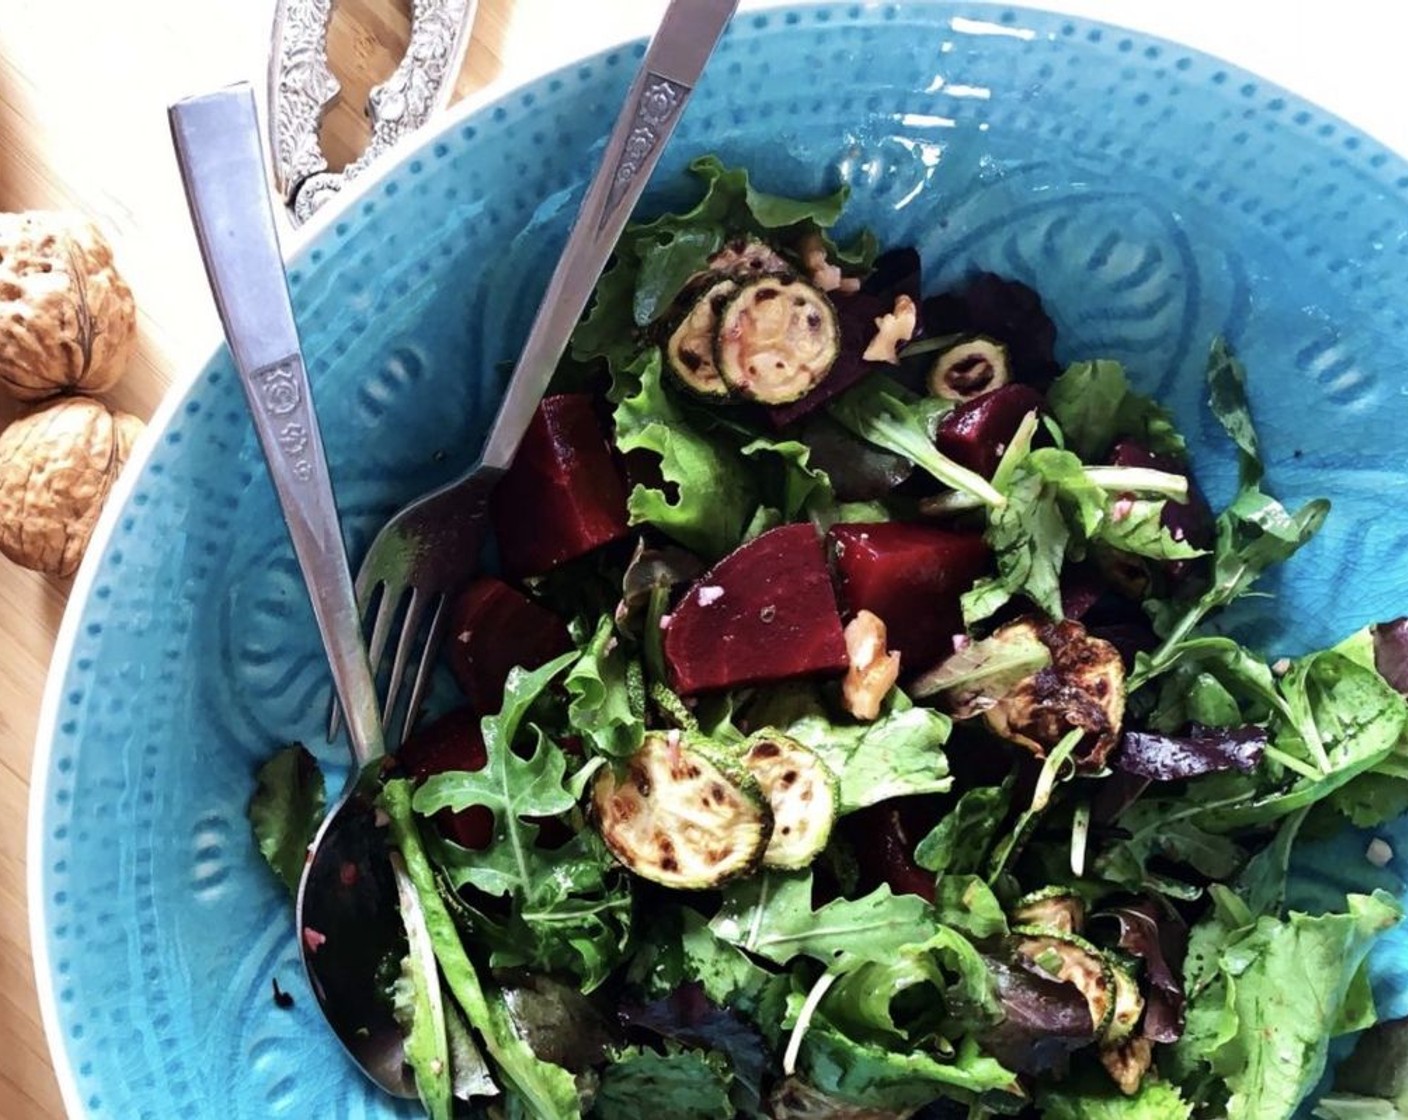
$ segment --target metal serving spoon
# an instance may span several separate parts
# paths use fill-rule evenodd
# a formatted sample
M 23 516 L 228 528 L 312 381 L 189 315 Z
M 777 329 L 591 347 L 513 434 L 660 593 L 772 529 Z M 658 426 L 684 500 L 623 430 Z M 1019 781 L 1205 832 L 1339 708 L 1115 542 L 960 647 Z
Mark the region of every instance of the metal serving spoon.
M 424 927 L 413 887 L 403 892 L 412 904 L 398 909 L 398 880 L 405 873 L 388 858 L 384 828 L 374 827 L 373 810 L 384 746 L 375 688 L 362 638 L 341 530 L 290 301 L 269 192 L 253 93 L 247 84 L 182 101 L 170 108 L 173 139 L 198 239 L 224 330 L 309 593 L 347 723 L 355 768 L 349 787 L 328 815 L 312 847 L 299 892 L 297 929 L 311 985 L 330 1024 L 354 1059 L 373 1081 L 397 1096 L 417 1095 L 403 1060 L 402 1033 L 382 995 L 377 970 L 406 954 L 405 926 Z M 430 976 L 437 975 L 433 954 L 421 962 Z M 331 862 L 313 858 L 319 851 L 336 853 Z
M 288 295 L 265 177 L 252 93 L 244 86 L 180 102 L 170 110 L 177 152 L 207 271 L 328 652 L 338 699 L 346 715 L 358 771 L 311 845 L 298 893 L 297 918 L 301 950 L 312 987 L 331 1026 L 366 1074 L 389 1092 L 412 1097 L 415 1088 L 404 1066 L 401 1035 L 383 998 L 385 964 L 405 954 L 407 942 L 425 947 L 424 920 L 398 860 L 388 858 L 385 828 L 377 827 L 375 809 L 384 739 L 336 512 Z M 672 0 L 617 121 L 507 389 L 495 431 L 511 432 L 512 445 L 499 448 L 508 462 L 606 262 L 734 8 L 737 0 Z M 424 963 L 428 975 L 437 975 L 433 959 Z

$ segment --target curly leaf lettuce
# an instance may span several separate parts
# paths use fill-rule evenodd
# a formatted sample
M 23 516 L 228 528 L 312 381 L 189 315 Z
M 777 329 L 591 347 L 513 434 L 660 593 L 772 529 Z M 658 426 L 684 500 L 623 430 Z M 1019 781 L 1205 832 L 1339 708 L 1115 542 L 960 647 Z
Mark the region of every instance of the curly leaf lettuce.
M 585 735 L 597 753 L 613 758 L 626 758 L 641 747 L 644 736 L 643 695 L 633 695 L 630 656 L 617 639 L 613 617 L 603 616 L 589 642 L 563 681 L 571 700 L 568 712 L 571 727 Z
M 631 524 L 651 524 L 691 550 L 714 560 L 737 546 L 758 504 L 751 469 L 726 441 L 691 427 L 681 405 L 663 389 L 661 355 L 654 348 L 637 359 L 628 369 L 624 382 L 628 391 L 620 398 L 614 413 L 616 444 L 623 453 L 646 451 L 659 456 L 660 472 L 673 493 L 638 483 L 627 498 Z

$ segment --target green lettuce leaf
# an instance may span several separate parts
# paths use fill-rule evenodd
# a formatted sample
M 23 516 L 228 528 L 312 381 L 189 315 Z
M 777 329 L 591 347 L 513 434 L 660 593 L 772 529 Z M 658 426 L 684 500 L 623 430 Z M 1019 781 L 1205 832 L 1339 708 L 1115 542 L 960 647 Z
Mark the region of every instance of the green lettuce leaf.
M 790 522 L 825 514 L 834 505 L 834 492 L 830 478 L 825 471 L 810 465 L 811 448 L 797 440 L 779 440 L 758 436 L 740 448 L 740 454 L 754 462 L 763 475 L 761 486 L 769 501 L 780 513 L 783 521 Z
M 675 1048 L 665 1054 L 638 1047 L 631 1047 L 615 1057 L 603 1072 L 591 1115 L 606 1120 L 628 1117 L 660 1116 L 688 1120 L 731 1120 L 736 1113 L 728 1095 L 732 1078 L 722 1055 Z
M 581 1114 L 575 1079 L 568 1071 L 538 1058 L 516 1032 L 501 994 L 484 986 L 466 952 L 458 928 L 440 896 L 436 876 L 421 841 L 412 805 L 410 782 L 399 780 L 386 783 L 379 801 L 389 820 L 392 836 L 423 909 L 427 927 L 444 980 L 473 1028 L 478 1032 L 502 1076 L 537 1115 L 576 1120 Z
M 1008 927 L 1005 911 L 987 882 L 977 874 L 959 874 L 947 873 L 938 877 L 933 904 L 938 921 L 970 937 L 980 940 L 1007 935 Z
M 1347 913 L 1313 916 L 1293 912 L 1284 919 L 1264 916 L 1251 925 L 1227 935 L 1199 976 L 1197 967 L 1188 969 L 1190 997 L 1185 1035 L 1174 1047 L 1178 1063 L 1189 1071 L 1204 1067 L 1225 1083 L 1229 1094 L 1225 1115 L 1231 1120 L 1251 1120 L 1292 1115 L 1324 1071 L 1330 1038 L 1364 1022 L 1361 965 L 1373 939 L 1399 922 L 1402 911 L 1392 897 L 1380 891 L 1373 896 L 1349 895 Z
M 391 990 L 393 1014 L 404 1035 L 405 1062 L 412 1067 L 418 1095 L 431 1120 L 450 1120 L 452 1104 L 450 1055 L 447 1042 L 444 1009 L 437 989 L 432 995 L 430 983 L 439 984 L 438 974 L 431 978 L 414 964 L 414 958 L 408 956 L 402 960 L 400 973 Z
M 927 941 L 937 932 L 932 909 L 927 902 L 913 895 L 894 895 L 886 885 L 857 900 L 838 898 L 814 911 L 812 907 L 812 873 L 765 871 L 726 887 L 719 911 L 708 926 L 717 937 L 759 957 L 784 965 L 797 957 L 808 956 L 830 965 L 843 955 L 854 961 L 880 960 L 906 946 Z
M 1053 382 L 1047 393 L 1047 402 L 1070 448 L 1084 461 L 1099 461 L 1120 437 L 1131 437 L 1153 453 L 1182 454 L 1186 449 L 1184 441 L 1175 429 L 1171 414 L 1153 400 L 1132 390 L 1122 366 L 1115 361 L 1098 360 L 1073 364 Z
M 1095 540 L 1126 553 L 1161 560 L 1187 559 L 1204 555 L 1206 552 L 1174 538 L 1161 521 L 1167 500 L 1136 499 L 1129 502 L 1126 512 L 1120 518 L 1108 517 L 1100 524 Z
M 628 368 L 614 415 L 616 443 L 621 452 L 648 451 L 659 455 L 661 475 L 673 485 L 674 495 L 638 483 L 627 498 L 631 524 L 651 524 L 691 550 L 713 560 L 737 547 L 759 503 L 749 465 L 720 437 L 703 434 L 691 426 L 682 406 L 664 390 L 659 350 L 653 349 L 642 355 Z
M 324 778 L 312 755 L 300 744 L 292 744 L 277 753 L 258 770 L 256 788 L 247 811 L 259 850 L 275 874 L 291 894 L 297 891 L 309 845 L 315 837 L 323 817 L 325 802 Z
M 1166 1081 L 1146 1077 L 1135 1094 L 1125 1096 L 1102 1074 L 1086 1074 L 1062 1083 L 1044 1085 L 1037 1092 L 1037 1103 L 1044 1120 L 1191 1120 L 1193 1106 L 1183 1099 L 1176 1087 Z
M 920 867 L 941 875 L 958 875 L 975 874 L 984 867 L 1000 826 L 1010 811 L 1013 781 L 1009 779 L 999 786 L 975 787 L 965 791 L 954 806 L 915 847 L 914 860 Z
M 840 776 L 840 812 L 845 813 L 892 798 L 949 791 L 954 783 L 943 748 L 951 731 L 951 720 L 933 709 L 913 707 L 902 696 L 893 701 L 877 720 L 869 724 L 837 725 L 820 713 L 804 715 L 780 729 L 815 751 L 832 772 Z
M 569 719 L 573 728 L 586 736 L 595 752 L 613 758 L 624 758 L 634 753 L 643 744 L 644 732 L 642 685 L 635 681 L 637 694 L 633 696 L 629 653 L 618 640 L 612 617 L 606 615 L 600 619 L 594 635 L 563 681 L 570 698 Z
M 900 1051 L 887 1046 L 858 1042 L 823 1023 L 814 1023 L 801 1044 L 799 1066 L 807 1081 L 827 1095 L 876 1108 L 900 1111 L 917 1108 L 945 1096 L 971 1102 L 986 1093 L 1020 1096 L 1021 1090 L 1014 1075 L 982 1052 L 977 1042 L 968 1037 L 959 1042 L 951 1058 L 943 1059 L 921 1050 Z

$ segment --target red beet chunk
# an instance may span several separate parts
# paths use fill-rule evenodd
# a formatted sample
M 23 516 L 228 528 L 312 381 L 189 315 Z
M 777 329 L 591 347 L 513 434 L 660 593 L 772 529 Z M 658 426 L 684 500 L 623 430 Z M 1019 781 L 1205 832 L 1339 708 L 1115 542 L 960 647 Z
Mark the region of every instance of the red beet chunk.
M 812 525 L 788 525 L 769 531 L 731 553 L 691 587 L 673 613 L 665 631 L 664 652 L 673 687 L 682 695 L 817 674 L 843 672 L 848 663 L 841 623 L 821 543 Z
M 453 674 L 476 711 L 482 715 L 497 713 L 501 707 L 506 677 L 514 666 L 535 668 L 573 648 L 570 636 L 562 619 L 497 578 L 481 577 L 472 582 L 456 599 L 451 608 L 446 655 Z
M 450 712 L 437 720 L 416 730 L 395 756 L 398 766 L 418 785 L 434 775 L 456 770 L 477 771 L 487 764 L 487 755 L 477 716 L 468 707 Z M 458 812 L 443 808 L 433 819 L 445 837 L 466 848 L 483 851 L 493 841 L 494 815 L 486 806 L 477 805 Z
M 563 394 L 545 398 L 530 424 L 513 464 L 496 489 L 490 507 L 504 570 L 514 576 L 538 575 L 628 534 L 625 486 L 609 443 L 594 412 L 592 398 L 584 394 Z
M 877 615 L 887 624 L 889 649 L 900 651 L 902 672 L 909 673 L 925 670 L 952 651 L 952 635 L 963 632 L 960 598 L 989 567 L 991 553 L 979 532 L 958 532 L 926 525 L 893 522 L 870 524 L 839 524 L 828 532 L 847 610 L 853 614 L 865 608 Z
M 935 441 L 939 450 L 953 460 L 989 479 L 994 474 L 1003 451 L 1028 413 L 1044 407 L 1044 397 L 1034 389 L 1021 383 L 1009 383 L 953 409 L 941 421 Z

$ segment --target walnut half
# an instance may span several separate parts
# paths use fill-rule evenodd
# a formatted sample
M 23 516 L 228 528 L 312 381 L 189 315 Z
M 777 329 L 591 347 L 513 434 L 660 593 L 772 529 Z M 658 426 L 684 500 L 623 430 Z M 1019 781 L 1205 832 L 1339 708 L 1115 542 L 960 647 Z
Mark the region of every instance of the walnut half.
M 111 246 L 98 228 L 83 216 L 61 212 L 33 211 L 15 214 L 0 214 L 0 386 L 21 401 L 37 401 L 66 392 L 102 393 L 114 386 L 125 372 L 135 341 L 135 307 L 132 293 L 115 268 Z
M 883 700 L 896 683 L 900 669 L 900 653 L 887 651 L 887 630 L 884 622 L 875 613 L 862 609 L 845 627 L 844 636 L 850 665 L 842 683 L 843 706 L 857 719 L 869 721 L 877 718 Z
M 85 397 L 63 398 L 12 424 L 0 434 L 0 552 L 22 566 L 58 577 L 71 576 L 78 568 L 106 499 L 144 424 L 135 416 L 110 410 L 103 404 Z

